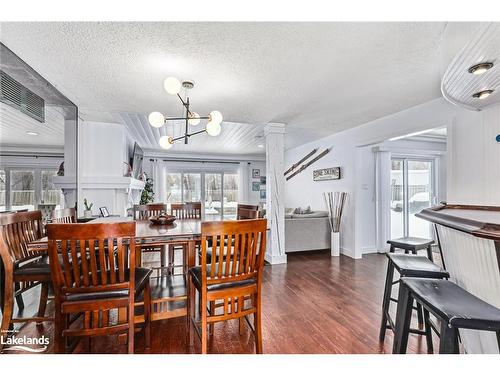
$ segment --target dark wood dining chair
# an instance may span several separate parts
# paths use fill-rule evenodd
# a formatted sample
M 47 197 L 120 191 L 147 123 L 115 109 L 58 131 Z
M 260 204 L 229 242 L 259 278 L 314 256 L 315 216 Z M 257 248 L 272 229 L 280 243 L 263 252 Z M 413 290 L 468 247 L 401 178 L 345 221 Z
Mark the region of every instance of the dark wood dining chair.
M 238 202 L 237 211 L 237 220 L 259 219 L 259 210 L 257 205 L 239 204 Z M 210 240 L 208 241 L 207 258 L 207 262 L 210 263 L 212 254 L 212 250 L 211 249 L 212 245 Z M 200 260 L 201 265 L 201 250 L 198 253 Z
M 183 203 L 171 203 L 171 213 L 179 219 L 196 219 L 201 220 L 202 210 L 202 206 L 201 202 L 187 202 Z M 168 250 L 169 266 L 168 264 L 169 273 L 174 273 L 174 269 L 178 267 L 183 267 L 183 273 L 187 273 L 187 244 L 182 244 L 180 245 L 169 245 Z M 175 251 L 181 250 L 182 254 L 183 264 L 181 265 L 175 265 Z
M 259 217 L 259 209 L 257 205 L 253 205 L 243 204 L 238 203 L 237 208 L 237 220 L 254 219 L 260 218 Z
M 133 210 L 133 216 L 135 220 L 148 220 L 152 217 L 164 214 L 169 214 L 168 209 L 168 205 L 161 203 L 153 203 L 155 204 L 138 205 L 134 205 Z M 166 263 L 166 254 L 167 254 L 165 245 L 161 245 L 157 246 L 141 246 L 141 253 L 150 253 L 159 252 L 160 256 L 160 268 L 163 269 Z M 142 255 L 140 260 L 139 258 L 137 261 L 140 266 L 142 262 Z
M 76 210 L 75 208 L 66 208 L 64 209 L 55 210 L 52 212 L 51 221 L 53 223 L 76 223 L 77 221 Z
M 189 271 L 188 300 L 188 330 L 189 340 L 191 344 L 191 326 L 201 339 L 201 353 L 207 353 L 207 327 L 215 323 L 232 319 L 239 319 L 244 317 L 249 324 L 248 315 L 254 316 L 252 329 L 255 335 L 256 353 L 262 353 L 261 299 L 262 279 L 266 242 L 267 219 L 256 219 L 253 220 L 210 222 L 202 222 L 201 237 L 202 260 L 200 266 L 192 267 Z M 213 256 L 211 262 L 207 264 L 206 255 L 207 245 L 209 238 L 213 244 L 220 244 L 213 247 L 214 255 L 219 255 L 219 259 L 223 259 L 222 255 L 226 254 L 223 261 L 219 262 L 214 261 L 217 257 Z M 200 293 L 201 319 L 197 321 L 195 308 L 196 290 Z M 222 301 L 221 307 L 213 308 L 216 301 Z M 209 310 L 208 305 L 212 306 Z
M 150 315 L 151 299 L 149 279 L 152 272 L 151 269 L 135 267 L 135 240 L 136 222 L 125 223 L 79 224 L 47 224 L 49 256 L 55 295 L 55 353 L 65 353 L 67 337 L 89 337 L 125 333 L 128 337 L 128 354 L 134 353 L 134 331 L 135 301 L 144 292 L 144 325 L 146 348 L 150 346 Z M 83 314 L 82 327 L 75 327 L 79 322 L 78 320 L 70 324 L 68 317 L 73 314 Z M 116 321 L 113 314 L 117 311 L 119 316 Z
M 183 203 L 171 203 L 171 209 L 172 215 L 173 215 L 180 219 L 201 219 L 202 210 L 202 206 L 201 202 L 187 202 Z
M 51 281 L 48 258 L 40 253 L 29 249 L 28 244 L 43 237 L 42 215 L 40 211 L 3 214 L 0 215 L 0 251 L 2 271 L 1 276 L 1 290 L 2 322 L 0 328 L 0 335 L 6 337 L 8 330 L 12 328 L 13 323 L 23 323 L 29 321 L 41 322 L 54 319 L 44 316 L 48 297 L 49 285 Z M 21 312 L 24 308 L 22 294 L 28 290 L 41 284 L 41 291 L 38 312 L 36 317 L 18 318 L 13 318 L 14 298 Z
M 134 215 L 134 220 L 146 220 L 153 216 L 157 216 L 163 214 L 168 214 L 168 205 L 161 203 L 153 203 L 155 204 L 138 205 L 134 205 L 133 209 Z

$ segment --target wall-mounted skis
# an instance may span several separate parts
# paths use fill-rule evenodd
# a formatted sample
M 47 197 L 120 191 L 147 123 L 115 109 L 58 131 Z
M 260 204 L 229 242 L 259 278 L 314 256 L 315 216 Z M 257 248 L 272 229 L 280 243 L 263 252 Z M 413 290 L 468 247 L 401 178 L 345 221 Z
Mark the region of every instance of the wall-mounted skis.
M 297 162 L 292 165 L 284 174 L 285 176 L 291 172 L 295 169 L 300 166 L 301 162 L 302 163 L 310 157 L 315 153 L 317 152 L 318 148 L 316 148 L 302 158 Z
M 329 153 L 330 149 L 328 148 L 309 161 L 301 165 L 300 168 L 288 176 L 286 178 L 287 182 L 289 180 L 295 176 L 300 173 L 314 163 L 324 156 Z M 299 164 L 305 160 L 316 152 L 316 150 L 313 150 L 315 151 L 311 153 L 306 157 L 302 160 L 295 164 Z M 288 171 L 284 173 L 286 175 Z

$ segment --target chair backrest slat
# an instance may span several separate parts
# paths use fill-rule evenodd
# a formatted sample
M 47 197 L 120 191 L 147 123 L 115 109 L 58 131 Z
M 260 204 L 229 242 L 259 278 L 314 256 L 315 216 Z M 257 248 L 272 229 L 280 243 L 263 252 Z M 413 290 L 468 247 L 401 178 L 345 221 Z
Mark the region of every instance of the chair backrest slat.
M 144 220 L 148 219 L 153 216 L 157 216 L 163 214 L 168 214 L 168 205 L 160 203 L 158 204 L 135 205 L 133 209 L 134 215 L 134 220 Z
M 42 216 L 40 211 L 23 212 L 0 214 L 0 229 L 5 245 L 3 248 L 1 256 L 4 262 L 10 262 L 14 263 L 19 262 L 26 258 L 36 255 L 34 252 L 28 250 L 28 243 L 34 241 L 43 237 L 43 231 Z
M 202 207 L 201 202 L 187 202 L 183 203 L 171 203 L 171 213 L 175 216 L 180 219 L 201 219 L 201 211 Z
M 54 223 L 77 223 L 76 210 L 75 208 L 66 208 L 64 209 L 54 210 L 52 213 L 51 222 Z
M 254 220 L 232 221 L 208 222 L 202 223 L 202 237 L 201 241 L 202 255 L 201 259 L 202 275 L 202 282 L 209 285 L 259 277 L 264 264 L 266 241 L 267 219 L 252 219 Z M 207 247 L 210 243 L 212 247 L 212 253 L 210 265 L 208 273 L 206 255 Z
M 126 223 L 78 224 L 47 224 L 49 253 L 52 276 L 56 293 L 60 296 L 71 294 L 84 293 L 97 290 L 101 291 L 122 289 L 133 290 L 135 273 L 135 222 L 124 222 Z

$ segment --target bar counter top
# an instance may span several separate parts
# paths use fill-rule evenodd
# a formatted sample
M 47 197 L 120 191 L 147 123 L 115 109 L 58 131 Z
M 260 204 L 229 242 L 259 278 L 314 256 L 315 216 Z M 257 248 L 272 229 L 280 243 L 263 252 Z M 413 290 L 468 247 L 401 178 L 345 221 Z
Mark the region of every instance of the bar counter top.
M 434 223 L 458 230 L 470 234 L 474 236 L 493 240 L 500 241 L 500 207 L 494 206 L 480 206 L 470 205 L 448 204 L 443 204 L 438 206 L 428 208 L 421 211 L 416 216 Z

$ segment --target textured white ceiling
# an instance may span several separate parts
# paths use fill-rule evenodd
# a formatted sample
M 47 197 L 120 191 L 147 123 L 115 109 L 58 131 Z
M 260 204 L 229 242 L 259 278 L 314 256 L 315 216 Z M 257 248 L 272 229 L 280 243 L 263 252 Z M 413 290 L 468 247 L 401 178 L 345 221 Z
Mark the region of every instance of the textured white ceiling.
M 181 112 L 178 100 L 162 91 L 163 78 L 171 75 L 196 81 L 196 85 L 191 94 L 193 110 L 203 114 L 215 109 L 222 111 L 225 121 L 255 125 L 258 131 L 251 131 L 241 124 L 242 135 L 254 136 L 266 122 L 284 122 L 288 125 L 287 148 L 367 122 L 440 96 L 440 64 L 441 36 L 446 26 L 442 23 L 140 23 L 1 23 L 1 37 L 3 42 L 78 105 L 84 117 L 95 119 L 92 114 L 106 112 L 124 114 L 127 123 L 137 125 L 144 122 L 142 116 L 156 109 L 175 116 Z M 222 136 L 219 142 L 214 141 L 209 148 L 218 151 L 229 145 Z M 241 143 L 241 147 L 250 147 L 248 140 Z

